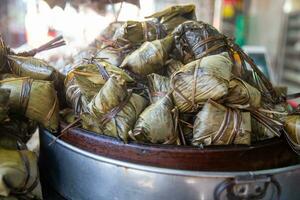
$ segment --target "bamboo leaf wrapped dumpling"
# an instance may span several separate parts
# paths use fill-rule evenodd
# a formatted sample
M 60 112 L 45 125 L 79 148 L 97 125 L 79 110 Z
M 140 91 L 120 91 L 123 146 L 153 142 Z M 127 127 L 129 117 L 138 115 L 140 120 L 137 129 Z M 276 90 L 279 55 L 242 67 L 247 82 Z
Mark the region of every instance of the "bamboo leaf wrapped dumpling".
M 18 75 L 16 76 L 25 77 L 30 77 L 34 79 L 41 80 L 55 80 L 57 75 L 57 71 L 51 66 L 46 62 L 40 59 L 39 59 L 32 57 L 25 57 L 14 55 L 9 55 L 7 56 L 8 60 L 10 69 L 12 73 Z
M 173 6 L 168 8 L 164 10 L 153 14 L 145 18 L 153 18 L 150 20 L 141 22 L 139 21 L 128 21 L 124 24 L 123 24 L 121 28 L 117 29 L 113 38 L 115 40 L 122 46 L 127 44 L 136 45 L 141 44 L 146 41 L 152 41 L 157 39 L 161 39 L 170 33 L 179 25 L 184 22 L 188 20 L 193 20 L 196 18 L 195 13 L 195 5 L 185 5 L 183 6 Z
M 161 29 L 161 28 L 157 20 L 152 20 L 140 22 L 141 21 L 131 21 L 131 20 L 126 22 L 118 29 L 117 29 L 113 38 L 119 45 L 120 46 L 124 46 L 128 44 L 135 45 L 137 45 L 142 43 L 146 41 L 151 41 L 162 38 L 166 35 L 165 34 Z
M 112 47 L 111 48 L 107 47 L 99 50 L 95 53 L 95 57 L 100 58 L 105 58 L 106 62 L 107 62 L 114 66 L 120 66 L 125 56 L 123 52 L 119 50 Z
M 38 170 L 37 159 L 36 155 L 32 152 L 28 151 L 17 151 L 0 149 L 0 196 L 7 197 L 11 195 L 20 194 L 25 199 L 29 199 L 29 197 L 41 198 L 41 191 L 38 176 Z
M 299 154 L 300 150 L 300 142 L 299 138 L 300 132 L 300 117 L 299 112 L 294 112 L 294 113 L 287 116 L 285 120 L 284 126 L 284 130 L 283 132 L 288 143 L 293 150 Z
M 97 119 L 95 122 L 97 127 L 98 126 L 97 130 L 101 130 L 104 132 L 97 132 L 103 134 L 122 139 L 126 143 L 128 139 L 128 133 L 133 127 L 140 113 L 143 111 L 147 104 L 147 100 L 142 97 L 127 90 L 125 80 L 124 80 L 118 76 L 111 76 L 99 92 L 89 104 L 88 107 L 92 118 Z M 88 121 L 86 127 L 91 127 L 91 120 Z M 85 116 L 86 117 L 83 121 L 89 117 Z
M 56 70 L 50 66 L 43 61 L 39 59 L 34 58 L 33 56 L 40 52 L 51 49 L 59 47 L 65 45 L 65 40 L 64 42 L 62 36 L 57 37 L 43 45 L 37 48 L 32 49 L 32 50 L 19 53 L 16 53 L 8 47 L 6 46 L 0 34 L 0 72 L 5 73 L 9 72 L 14 73 L 19 76 L 28 76 L 35 79 L 46 80 L 54 80 L 53 72 Z
M 287 117 L 284 124 L 284 128 L 287 133 L 293 142 L 299 145 L 300 145 L 300 115 L 294 114 L 287 116 Z
M 174 28 L 186 21 L 189 20 L 196 20 L 195 10 L 195 6 L 193 4 L 190 4 L 186 5 L 178 5 L 172 6 L 163 10 L 162 10 L 144 18 L 154 18 L 158 19 L 161 24 L 162 24 L 164 29 L 168 34 L 172 32 Z
M 279 103 L 282 99 L 276 95 L 276 93 L 271 83 L 259 69 L 248 55 L 244 53 L 242 49 L 230 39 L 229 39 L 224 35 L 220 33 L 212 26 L 203 22 L 188 21 L 182 24 L 175 29 L 172 34 L 174 35 L 174 41 L 176 48 L 175 55 L 177 51 L 177 53 L 183 62 L 183 63 L 187 63 L 193 60 L 202 58 L 203 56 L 218 54 L 222 52 L 228 52 L 233 63 L 234 63 L 232 73 L 236 76 L 244 80 L 248 79 L 247 82 L 258 89 L 260 91 L 263 98 L 262 99 L 268 102 Z M 251 69 L 251 70 L 248 69 L 247 64 L 248 63 Z
M 253 87 L 249 84 L 241 79 L 234 77 L 230 80 L 229 85 L 229 89 L 228 94 L 223 100 L 225 105 L 232 107 L 238 107 L 243 108 L 248 107 L 257 108 L 261 106 L 261 94 L 257 89 Z
M 180 112 L 192 112 L 196 111 L 209 99 L 217 100 L 223 97 L 228 94 L 228 89 L 231 73 L 232 64 L 228 57 L 228 53 L 223 53 L 216 55 L 208 56 L 198 60 L 192 62 L 186 65 L 181 69 L 172 75 L 171 80 L 171 87 L 174 91 L 173 92 L 173 96 L 174 102 Z
M 70 72 L 69 71 L 68 77 L 69 81 L 73 76 L 74 78 L 76 83 L 79 87 L 82 94 L 83 95 L 84 95 L 88 102 L 96 95 L 109 78 L 113 74 L 121 76 L 125 81 L 129 83 L 134 81 L 125 71 L 117 67 L 116 67 L 105 61 L 101 60 L 102 61 L 95 61 L 95 62 L 77 66 L 77 67 Z
M 199 59 L 205 56 L 210 55 L 218 54 L 227 51 L 227 44 L 224 36 L 216 29 L 212 26 L 206 23 L 199 21 L 188 21 L 183 23 L 179 26 L 173 31 L 174 39 L 176 48 L 183 63 L 187 63 L 193 60 Z
M 130 132 L 130 136 L 133 140 L 141 142 L 149 143 L 166 144 L 176 144 L 178 137 L 176 129 L 176 124 L 173 117 L 172 110 L 174 107 L 171 99 L 169 95 L 168 95 L 147 107 L 140 115 L 136 123 L 135 124 L 134 129 Z
M 197 115 L 194 124 L 192 145 L 218 145 L 239 144 L 243 144 L 250 145 L 251 141 L 251 118 L 249 112 L 243 112 L 239 110 L 235 109 L 227 108 L 209 99 L 208 101 Z
M 154 103 L 160 99 L 167 95 L 167 94 L 170 90 L 170 79 L 167 77 L 165 77 L 154 73 L 147 76 L 148 80 L 148 84 L 149 88 L 150 96 L 151 103 Z
M 286 121 L 287 116 L 290 111 L 289 112 L 289 107 L 287 103 L 283 102 L 284 103 L 273 105 L 271 106 L 273 107 L 267 107 L 263 103 L 261 107 L 257 109 L 253 109 L 251 110 L 251 114 L 252 132 L 253 130 L 252 139 L 254 141 L 259 141 L 275 137 L 275 136 L 280 137 L 283 127 L 283 122 Z
M 136 75 L 143 77 L 149 74 L 154 73 L 158 71 L 163 68 L 169 56 L 169 52 L 170 52 L 173 45 L 173 36 L 169 36 L 165 38 L 160 40 L 156 40 L 151 42 L 146 42 L 140 47 L 125 58 L 120 66 L 120 67 L 128 70 Z
M 38 122 L 51 131 L 55 132 L 58 128 L 59 119 L 59 108 L 57 96 L 54 87 L 53 82 L 40 80 L 34 80 L 30 78 L 25 77 L 21 78 L 13 78 L 5 79 L 0 81 L 0 88 L 6 89 L 10 89 L 11 93 L 10 92 L 9 106 L 13 112 L 22 114 L 30 119 L 34 120 Z

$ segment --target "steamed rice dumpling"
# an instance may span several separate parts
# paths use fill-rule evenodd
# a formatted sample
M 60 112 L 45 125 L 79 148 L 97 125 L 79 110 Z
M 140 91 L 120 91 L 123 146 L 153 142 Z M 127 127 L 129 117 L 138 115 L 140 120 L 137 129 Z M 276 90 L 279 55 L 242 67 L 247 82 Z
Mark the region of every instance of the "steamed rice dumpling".
M 169 77 L 174 73 L 180 69 L 184 66 L 181 61 L 176 60 L 172 59 L 171 59 L 167 61 L 166 64 L 167 69 L 166 72 Z
M 155 103 L 158 100 L 162 98 L 167 95 L 167 94 L 170 90 L 170 79 L 167 77 L 165 77 L 154 73 L 147 76 L 148 80 L 148 84 L 149 88 L 150 96 L 151 103 Z
M 134 128 L 130 133 L 131 139 L 141 142 L 155 143 L 162 144 L 175 144 L 178 138 L 178 137 L 172 112 L 172 110 L 174 107 L 171 98 L 167 95 L 153 104 L 146 108 L 140 115 L 136 123 L 135 124 Z
M 287 132 L 289 136 L 292 140 L 295 143 L 299 145 L 300 143 L 300 115 L 294 114 L 295 115 L 291 115 L 287 116 L 284 126 L 285 131 Z
M 174 29 L 176 27 L 184 22 L 188 20 L 194 20 L 196 19 L 195 10 L 195 6 L 191 4 L 187 5 L 179 5 L 172 6 L 166 9 L 159 12 L 157 12 L 149 16 L 145 17 L 146 18 L 156 18 L 162 25 L 164 30 L 167 34 L 171 33 Z
M 25 77 L 30 77 L 34 79 L 41 80 L 55 80 L 56 76 L 56 70 L 46 62 L 40 59 L 39 59 L 32 57 L 25 57 L 13 55 L 8 55 L 8 59 L 9 65 L 10 68 L 12 73 L 18 75 L 16 76 Z
M 95 57 L 99 58 L 103 58 L 107 62 L 114 66 L 120 66 L 125 56 L 122 53 L 122 52 L 116 49 L 112 48 L 105 48 L 101 49 L 95 53 Z
M 86 107 L 88 103 L 85 97 L 86 96 L 83 96 L 80 89 L 78 85 L 74 84 L 73 85 L 69 85 L 66 89 L 66 100 L 69 105 L 74 109 L 74 113 L 77 114 L 81 114 L 79 113 L 84 112 L 86 111 Z
M 112 74 L 118 75 L 122 77 L 126 82 L 133 82 L 133 80 L 126 72 L 119 68 L 112 65 L 105 61 L 101 60 L 102 61 L 96 61 L 93 63 L 86 64 L 78 66 L 68 74 L 70 80 L 70 76 L 74 76 L 76 84 L 79 86 L 81 92 L 86 98 L 88 102 L 98 93 L 101 88 Z
M 24 77 L 22 78 L 15 78 L 5 79 L 0 81 L 0 88 L 6 89 L 10 89 L 11 93 L 10 92 L 9 106 L 13 112 L 22 114 L 31 119 L 36 121 L 40 123 L 51 131 L 56 131 L 58 127 L 59 107 L 56 93 L 54 87 L 53 83 L 49 81 L 35 80 L 30 78 Z
M 252 136 L 251 141 L 253 142 L 262 141 L 267 139 L 274 138 L 276 135 L 271 131 L 270 131 L 268 127 L 267 127 L 262 123 L 258 120 L 253 117 L 251 117 L 251 121 L 252 133 L 254 133 L 250 136 Z
M 147 104 L 147 100 L 142 97 L 127 90 L 125 80 L 118 76 L 111 76 L 88 106 L 91 117 L 94 121 L 95 127 L 101 127 L 96 129 L 104 131 L 99 133 L 122 139 L 126 143 L 128 139 L 128 131 L 132 129 L 140 113 L 143 111 Z M 91 126 L 91 118 L 87 123 L 85 122 L 88 117 L 84 115 L 83 121 L 89 126 Z
M 75 78 L 73 74 L 69 73 L 66 78 L 65 80 L 64 87 L 66 103 L 71 107 L 73 108 L 75 114 L 77 115 L 83 112 L 86 112 L 87 110 L 86 108 L 88 103 L 86 98 L 83 96 L 79 86 L 76 83 Z
M 229 89 L 228 94 L 223 100 L 225 104 L 226 105 L 232 107 L 237 107 L 242 108 L 249 107 L 256 108 L 260 107 L 261 98 L 261 94 L 258 90 L 239 78 L 234 77 L 230 80 L 229 85 Z
M 173 97 L 175 105 L 177 106 L 180 112 L 192 112 L 196 111 L 209 99 L 217 100 L 223 97 L 228 94 L 229 80 L 230 82 L 232 64 L 229 58 L 227 53 L 221 53 L 223 54 L 208 56 L 203 58 L 192 62 L 186 65 L 181 69 L 172 75 L 171 80 L 171 86 L 173 90 Z
M 154 40 L 163 38 L 165 36 L 163 31 L 160 30 L 161 28 L 157 20 L 152 20 L 150 21 L 146 21 L 142 22 L 138 21 L 130 21 L 124 22 L 126 23 L 121 26 L 121 28 L 117 29 L 113 38 L 113 39 L 117 41 L 120 46 L 123 46 L 127 44 L 138 44 L 142 43 L 146 41 L 152 41 Z
M 223 35 L 216 29 L 212 26 L 208 24 L 203 22 L 192 21 L 188 21 L 183 23 L 179 26 L 173 31 L 176 49 L 183 63 L 187 63 L 193 60 L 199 59 L 204 56 L 218 54 L 222 52 L 227 51 L 227 45 Z
M 4 197 L 8 197 L 10 195 L 17 195 L 15 196 L 22 195 L 19 199 L 30 199 L 25 196 L 36 196 L 36 198 L 41 198 L 41 194 L 38 177 L 38 172 L 37 159 L 36 155 L 32 152 L 28 151 L 16 151 L 0 149 L 0 196 Z
M 252 134 L 253 141 L 259 141 L 275 137 L 275 136 L 280 137 L 282 130 L 283 126 L 283 122 L 287 120 L 286 119 L 288 114 L 288 107 L 287 103 L 282 103 L 280 104 L 274 105 L 270 108 L 264 108 L 265 105 L 261 105 L 263 106 L 258 109 L 254 110 L 251 110 L 251 115 L 252 119 L 251 119 L 253 135 Z
M 218 145 L 239 144 L 243 144 L 250 145 L 251 141 L 251 118 L 249 112 L 243 112 L 237 109 L 227 108 L 209 99 L 201 111 L 197 114 L 196 119 L 194 125 L 193 134 L 193 138 L 192 145 Z
M 8 118 L 8 105 L 10 93 L 10 90 L 6 89 L 1 89 L 0 87 L 0 124 Z
M 135 74 L 142 77 L 152 73 L 154 73 L 158 71 L 164 67 L 164 65 L 168 58 L 169 53 L 171 50 L 173 43 L 173 36 L 169 36 L 161 40 L 157 40 L 150 42 L 146 42 L 139 48 L 126 57 L 122 63 L 120 67 L 126 69 Z
M 113 38 L 115 40 L 122 46 L 129 44 L 134 45 L 141 44 L 146 41 L 152 41 L 157 39 L 161 39 L 173 31 L 175 27 L 176 27 L 187 20 L 195 20 L 195 5 L 185 5 L 183 6 L 173 6 L 161 11 L 147 17 L 145 18 L 153 18 L 150 20 L 141 22 L 137 21 L 127 21 L 121 28 L 117 29 Z

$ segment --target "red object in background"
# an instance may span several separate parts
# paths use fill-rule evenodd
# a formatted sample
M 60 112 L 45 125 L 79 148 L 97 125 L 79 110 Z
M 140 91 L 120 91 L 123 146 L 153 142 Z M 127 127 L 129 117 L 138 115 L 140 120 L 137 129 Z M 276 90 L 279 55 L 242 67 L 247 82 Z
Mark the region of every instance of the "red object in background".
M 299 104 L 295 101 L 291 100 L 287 100 L 288 104 L 292 106 L 293 108 L 297 108 Z
M 57 31 L 53 29 L 49 29 L 48 32 L 48 36 L 53 37 L 54 38 L 58 36 L 58 35 Z
M 234 5 L 237 3 L 237 0 L 224 0 L 224 4 L 227 5 L 225 4 Z

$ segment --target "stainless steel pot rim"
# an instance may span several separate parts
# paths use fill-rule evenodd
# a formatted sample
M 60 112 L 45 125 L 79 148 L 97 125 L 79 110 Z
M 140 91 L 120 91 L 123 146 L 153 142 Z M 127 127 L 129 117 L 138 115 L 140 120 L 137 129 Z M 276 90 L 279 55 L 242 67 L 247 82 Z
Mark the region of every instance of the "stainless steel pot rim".
M 287 172 L 293 173 L 293 171 L 300 170 L 300 164 L 279 168 L 264 170 L 253 171 L 231 172 L 225 172 L 215 171 L 217 172 L 209 171 L 199 171 L 179 170 L 166 168 L 162 168 L 131 163 L 113 159 L 98 155 L 92 153 L 81 149 L 66 142 L 60 139 L 56 139 L 56 137 L 49 132 L 44 130 L 43 134 L 45 134 L 49 137 L 51 141 L 56 140 L 57 141 L 47 148 L 50 148 L 56 145 L 60 145 L 70 150 L 88 158 L 103 162 L 109 164 L 115 165 L 115 166 L 127 168 L 127 170 L 133 169 L 150 172 L 164 174 L 176 175 L 180 176 L 203 177 L 218 178 L 222 177 L 227 178 L 239 176 L 254 176 L 268 174 L 278 174 Z

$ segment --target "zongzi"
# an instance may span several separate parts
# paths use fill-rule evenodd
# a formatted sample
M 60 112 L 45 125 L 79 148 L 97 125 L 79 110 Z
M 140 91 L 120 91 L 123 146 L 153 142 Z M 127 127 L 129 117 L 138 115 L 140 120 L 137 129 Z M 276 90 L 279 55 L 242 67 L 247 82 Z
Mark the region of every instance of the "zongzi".
M 176 49 L 181 59 L 185 64 L 194 60 L 199 59 L 205 56 L 210 55 L 218 54 L 227 51 L 227 44 L 225 38 L 225 36 L 220 33 L 212 26 L 208 24 L 203 22 L 192 21 L 188 21 L 183 23 L 179 26 L 173 31 Z
M 250 145 L 251 141 L 251 118 L 249 112 L 243 112 L 237 109 L 227 108 L 209 99 L 201 111 L 197 114 L 196 119 L 194 125 L 193 134 L 193 138 L 192 145 L 218 145 L 239 144 L 243 144 Z
M 181 69 L 173 74 L 171 78 L 171 86 L 173 90 L 173 97 L 175 105 L 177 106 L 180 112 L 192 112 L 196 111 L 209 99 L 217 100 L 228 94 L 229 80 L 230 82 L 232 64 L 228 57 L 228 53 L 221 53 L 223 54 L 208 56 L 203 58 L 192 62 L 186 65 Z
M 75 67 L 68 75 L 68 79 L 71 79 L 70 76 L 74 76 L 76 84 L 78 85 L 82 94 L 83 95 L 84 95 L 88 102 L 98 93 L 101 88 L 109 78 L 112 74 L 118 75 L 121 76 L 127 83 L 133 82 L 133 79 L 123 70 L 110 64 L 106 61 L 100 60 L 101 61 L 97 61 L 90 63 L 86 64 Z
M 67 104 L 73 108 L 74 112 L 76 115 L 86 111 L 88 110 L 86 108 L 88 103 L 85 97 L 86 96 L 83 96 L 79 86 L 76 83 L 75 78 L 73 74 L 69 73 L 65 79 L 64 88 L 65 93 L 65 97 Z
M 114 66 L 120 66 L 125 56 L 123 55 L 122 51 L 119 50 L 114 48 L 110 48 L 106 47 L 108 48 L 103 48 L 97 51 L 95 57 L 99 58 L 103 58 L 107 62 Z
M 49 81 L 36 80 L 26 77 L 21 78 L 13 78 L 5 79 L 0 81 L 0 88 L 6 89 L 10 89 L 11 93 L 10 92 L 9 106 L 13 112 L 18 113 L 27 117 L 40 123 L 45 127 L 52 131 L 56 131 L 58 127 L 59 108 L 57 96 L 54 87 L 53 83 Z
M 162 98 L 167 95 L 167 94 L 170 90 L 170 79 L 167 77 L 165 77 L 154 73 L 147 76 L 148 80 L 148 84 L 149 88 L 150 96 L 151 103 L 154 103 L 158 100 Z
M 146 108 L 140 115 L 133 129 L 129 134 L 132 139 L 136 141 L 149 143 L 166 144 L 176 144 L 178 137 L 176 129 L 176 124 L 174 120 L 175 119 L 172 113 L 172 109 L 174 108 L 172 101 L 169 95 L 167 95 L 153 104 Z
M 160 40 L 156 40 L 151 42 L 146 42 L 139 48 L 126 57 L 122 63 L 120 67 L 126 69 L 135 74 L 142 77 L 152 73 L 154 73 L 158 71 L 163 68 L 164 65 L 167 60 L 173 44 L 173 36 L 169 36 L 165 38 Z
M 38 172 L 37 159 L 36 155 L 32 152 L 28 151 L 17 151 L 0 149 L 0 196 L 6 197 L 10 195 L 22 195 L 22 199 L 29 199 L 25 196 L 36 196 L 36 198 L 41 198 L 41 193 L 39 185 Z
M 188 20 L 195 20 L 195 5 L 185 5 L 183 6 L 173 6 L 168 8 L 164 10 L 153 14 L 145 18 L 153 18 L 150 20 L 141 22 L 137 21 L 128 21 L 124 24 L 123 24 L 121 28 L 117 29 L 113 38 L 121 47 L 128 44 L 133 45 L 141 44 L 146 41 L 152 41 L 157 39 L 161 39 L 173 31 L 175 27 Z
M 261 98 L 261 94 L 258 90 L 239 78 L 234 77 L 230 80 L 229 85 L 229 89 L 228 94 L 223 100 L 226 106 L 242 108 L 248 107 L 256 108 L 260 107 Z
M 258 141 L 267 139 L 275 137 L 275 136 L 280 137 L 283 128 L 283 124 L 287 117 L 288 113 L 288 107 L 287 103 L 283 103 L 279 104 L 273 105 L 269 108 L 264 108 L 265 105 L 261 105 L 264 106 L 257 109 L 253 109 L 252 108 L 251 113 L 252 121 L 251 119 L 252 126 L 253 136 L 252 134 L 253 141 Z
M 30 77 L 34 79 L 41 80 L 55 80 L 56 78 L 56 73 L 57 73 L 55 69 L 43 60 L 32 57 L 25 57 L 14 55 L 9 55 L 7 56 L 10 69 L 12 73 L 17 75 L 21 77 Z
M 133 127 L 140 113 L 143 111 L 147 104 L 147 101 L 142 97 L 127 90 L 126 84 L 125 80 L 118 76 L 111 76 L 98 93 L 88 105 L 89 111 L 91 115 L 88 122 L 82 122 L 87 124 L 86 128 L 91 126 L 91 119 L 96 119 L 94 121 L 95 127 L 99 127 L 98 130 L 103 130 L 99 134 L 103 134 L 119 138 L 126 142 L 127 142 L 128 138 L 128 133 Z M 82 120 L 89 119 L 86 115 Z
M 292 139 L 293 142 L 299 145 L 300 143 L 300 115 L 294 114 L 295 115 L 291 115 L 287 116 L 286 120 L 284 124 L 284 128 L 285 130 Z

